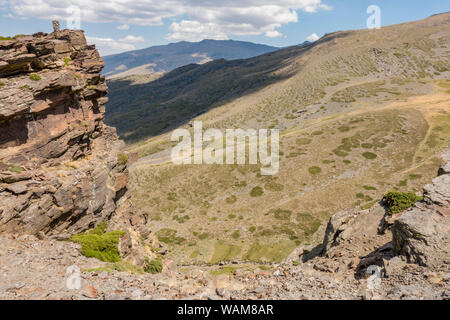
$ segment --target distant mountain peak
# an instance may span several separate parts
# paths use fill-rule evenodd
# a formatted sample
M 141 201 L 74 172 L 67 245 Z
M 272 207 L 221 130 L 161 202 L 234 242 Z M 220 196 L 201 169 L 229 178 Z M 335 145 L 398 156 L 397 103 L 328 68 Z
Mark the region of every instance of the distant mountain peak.
M 127 76 L 135 74 L 143 74 L 167 72 L 179 67 L 190 64 L 202 64 L 212 60 L 223 59 L 230 60 L 250 58 L 278 50 L 279 48 L 266 45 L 249 42 L 232 40 L 224 40 L 204 39 L 199 42 L 193 42 L 183 41 L 141 49 L 103 57 L 105 64 L 103 74 L 109 78 Z

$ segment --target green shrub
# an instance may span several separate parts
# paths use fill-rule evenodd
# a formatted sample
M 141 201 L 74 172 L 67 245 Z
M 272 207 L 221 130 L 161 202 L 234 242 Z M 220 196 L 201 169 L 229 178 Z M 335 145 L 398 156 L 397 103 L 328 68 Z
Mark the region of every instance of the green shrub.
M 404 192 L 392 191 L 383 196 L 382 201 L 387 208 L 390 215 L 404 211 L 413 206 L 416 202 L 421 201 L 423 197 L 418 196 L 413 193 L 409 192 L 408 193 Z
M 146 257 L 146 261 L 144 267 L 144 271 L 147 273 L 156 274 L 161 273 L 163 268 L 163 264 L 161 260 L 159 259 L 155 259 L 151 261 Z
M 119 239 L 126 233 L 122 231 L 113 231 L 105 233 L 107 226 L 106 224 L 99 224 L 97 227 L 85 233 L 72 236 L 69 241 L 82 245 L 81 252 L 84 256 L 96 258 L 102 261 L 109 262 L 116 262 L 121 261 L 120 253 L 118 247 Z
M 367 160 L 372 160 L 378 157 L 377 156 L 377 155 L 373 153 L 369 152 L 366 152 L 362 154 L 364 158 L 369 159 Z
M 311 167 L 308 169 L 309 173 L 315 175 L 315 174 L 319 174 L 322 170 L 320 167 L 314 166 L 312 167 Z
M 64 60 L 64 64 L 66 68 L 67 67 L 69 66 L 70 58 L 68 57 L 66 57 L 62 60 Z
M 0 36 L 0 41 L 14 40 L 14 39 L 10 37 L 6 37 Z
M 127 155 L 123 153 L 119 153 L 117 156 L 117 160 L 120 165 L 125 165 L 128 161 L 128 157 Z
M 5 83 L 0 81 L 0 88 L 6 85 L 5 84 Z
M 231 236 L 232 236 L 233 239 L 238 239 L 240 237 L 240 233 L 239 230 L 237 230 L 233 232 Z
M 37 81 L 41 80 L 41 77 L 37 74 L 30 74 L 29 77 L 29 79 L 33 81 Z
M 262 188 L 258 186 L 256 187 L 255 187 L 250 191 L 250 195 L 253 197 L 257 197 L 262 196 L 264 192 Z

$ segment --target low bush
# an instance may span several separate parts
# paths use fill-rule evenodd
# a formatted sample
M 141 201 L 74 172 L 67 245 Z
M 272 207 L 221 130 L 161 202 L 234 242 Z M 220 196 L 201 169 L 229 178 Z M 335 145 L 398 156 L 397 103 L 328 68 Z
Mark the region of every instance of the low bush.
M 383 196 L 382 202 L 387 208 L 390 215 L 404 211 L 413 206 L 417 202 L 422 200 L 423 198 L 414 194 L 415 193 L 407 192 L 409 193 L 404 192 L 392 191 Z

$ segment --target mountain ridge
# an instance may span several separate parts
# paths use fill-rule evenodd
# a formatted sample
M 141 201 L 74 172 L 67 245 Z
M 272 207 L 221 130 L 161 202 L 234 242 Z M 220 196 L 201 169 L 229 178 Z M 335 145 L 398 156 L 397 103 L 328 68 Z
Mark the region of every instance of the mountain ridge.
M 103 74 L 108 77 L 119 77 L 122 75 L 128 75 L 127 71 L 134 69 L 132 73 L 142 74 L 166 72 L 182 66 L 193 63 L 203 63 L 214 60 L 221 59 L 233 60 L 238 59 L 247 58 L 278 50 L 279 48 L 251 42 L 231 40 L 218 40 L 206 39 L 199 42 L 190 42 L 184 41 L 162 45 L 154 46 L 142 49 L 130 51 L 114 55 L 108 55 L 103 57 L 105 64 L 105 68 Z

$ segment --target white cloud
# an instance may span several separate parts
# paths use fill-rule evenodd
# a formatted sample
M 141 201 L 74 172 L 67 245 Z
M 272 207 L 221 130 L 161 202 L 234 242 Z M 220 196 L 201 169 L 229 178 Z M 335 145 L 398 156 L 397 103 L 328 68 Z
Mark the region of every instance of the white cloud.
M 120 25 L 116 28 L 119 30 L 129 30 L 130 28 L 131 27 L 127 24 L 124 24 Z
M 180 22 L 175 22 L 170 25 L 169 29 L 171 32 L 167 39 L 173 41 L 185 40 L 186 41 L 200 41 L 204 39 L 224 40 L 228 39 L 227 35 L 220 30 L 217 25 L 212 23 L 204 24 L 197 21 L 190 21 L 184 20 Z
M 95 44 L 101 55 L 106 55 L 119 53 L 125 51 L 133 50 L 137 48 L 134 45 L 120 42 L 111 38 L 107 38 L 93 37 L 86 36 L 86 39 L 89 44 Z
M 322 2 L 327 0 L 229 0 L 225 1 L 197 0 L 102 0 L 95 1 L 86 0 L 7 0 L 12 13 L 17 16 L 50 19 L 56 18 L 63 19 L 69 18 L 66 10 L 71 4 L 80 7 L 82 15 L 81 22 L 114 22 L 125 25 L 132 24 L 144 26 L 163 25 L 164 20 L 173 21 L 169 28 L 168 40 L 199 40 L 203 37 L 218 39 L 225 39 L 232 35 L 254 35 L 281 36 L 276 29 L 288 23 L 298 22 L 298 10 L 311 13 L 320 10 L 328 10 L 332 8 Z
M 282 37 L 283 35 L 282 33 L 276 30 L 270 30 L 272 31 L 267 31 L 265 34 L 265 36 L 271 38 Z
M 143 42 L 145 41 L 143 37 L 141 36 L 137 36 L 129 35 L 124 38 L 120 39 L 121 42 L 134 43 Z
M 312 34 L 306 38 L 306 41 L 313 42 L 317 41 L 317 40 L 321 38 L 315 33 Z

